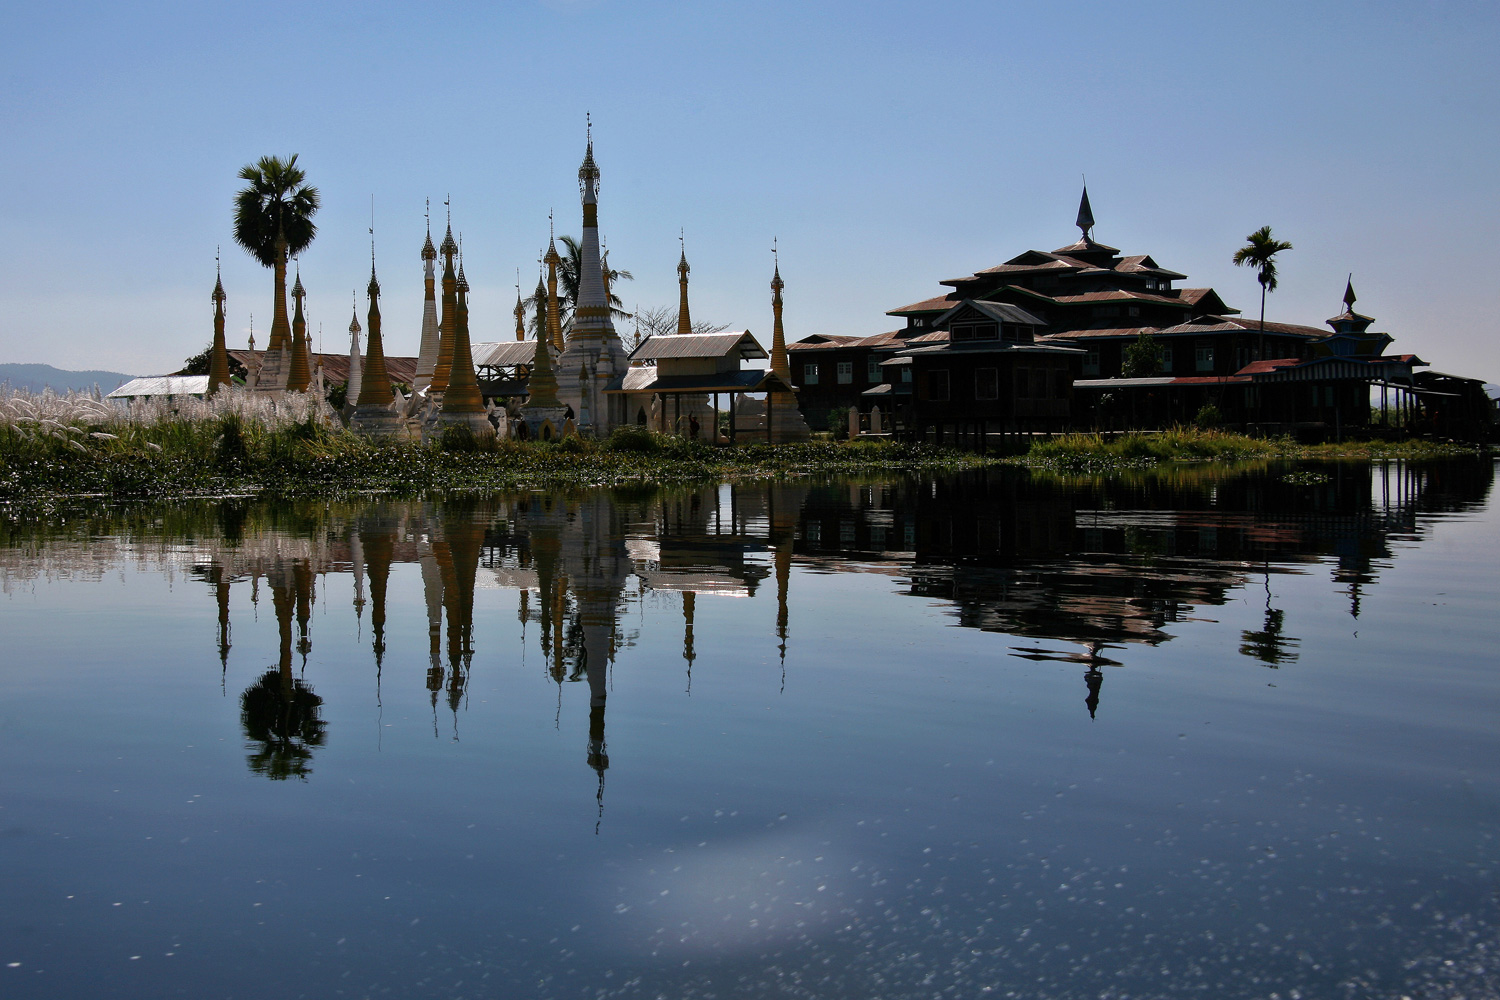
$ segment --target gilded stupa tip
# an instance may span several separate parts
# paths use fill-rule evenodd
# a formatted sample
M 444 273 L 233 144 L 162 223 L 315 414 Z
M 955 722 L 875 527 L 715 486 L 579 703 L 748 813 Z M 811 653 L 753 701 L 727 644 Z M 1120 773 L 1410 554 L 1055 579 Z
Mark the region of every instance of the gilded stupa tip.
M 300 280 L 300 267 L 299 265 L 296 275 L 294 284 L 291 293 L 294 297 L 302 297 L 306 295 L 305 290 Z
M 426 204 L 425 214 L 426 224 L 426 237 L 424 245 L 421 251 L 421 258 L 425 261 L 430 261 L 435 260 L 437 256 L 437 252 L 431 239 L 430 214 L 430 198 Z
M 457 273 L 457 289 L 465 293 L 469 292 L 469 287 L 464 272 L 462 253 L 460 248 L 458 272 Z
M 357 303 L 354 308 L 349 329 L 350 333 L 356 333 L 361 332 L 362 328 L 358 320 Z
M 216 248 L 216 283 L 213 291 L 211 295 L 211 300 L 220 304 L 227 299 L 222 283 L 221 266 L 218 250 Z
M 444 239 L 439 249 L 443 255 L 456 255 L 458 248 L 453 236 L 450 223 Z
M 380 294 L 380 289 L 376 275 L 375 265 L 372 258 L 372 264 L 371 277 L 367 287 L 367 293 L 372 299 L 376 297 Z
M 597 181 L 601 175 L 593 156 L 591 130 L 591 118 L 586 116 L 586 127 L 587 141 L 585 157 L 579 169 L 579 181 L 592 180 Z

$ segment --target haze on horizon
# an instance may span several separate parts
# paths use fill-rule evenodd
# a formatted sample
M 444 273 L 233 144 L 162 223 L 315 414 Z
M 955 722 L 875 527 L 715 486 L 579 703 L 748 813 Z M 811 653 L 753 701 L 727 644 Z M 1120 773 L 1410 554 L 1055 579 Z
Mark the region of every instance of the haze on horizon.
M 1081 176 L 1087 174 L 1099 240 L 1185 273 L 1252 317 L 1259 311 L 1254 274 L 1229 263 L 1247 233 L 1265 224 L 1296 247 L 1280 259 L 1281 287 L 1269 299 L 1267 318 L 1316 325 L 1339 310 L 1346 275 L 1396 353 L 1417 353 L 1435 369 L 1500 381 L 1489 246 L 1500 214 L 1496 194 L 1499 9 L 1485 4 L 1116 5 L 1029 6 L 960 2 L 713 5 L 600 1 L 419 8 L 64 4 L 13 8 L 0 44 L 0 173 L 0 361 L 145 373 L 169 372 L 210 340 L 215 248 L 221 246 L 232 346 L 243 346 L 253 312 L 258 343 L 270 326 L 272 277 L 232 242 L 230 209 L 240 167 L 266 154 L 296 154 L 323 197 L 318 237 L 300 264 L 316 347 L 345 351 L 352 296 L 368 280 L 371 195 L 388 352 L 415 354 L 420 320 L 424 199 L 440 236 L 450 194 L 455 232 L 463 232 L 475 341 L 509 338 L 516 290 L 533 288 L 551 209 L 560 235 L 580 230 L 576 174 L 590 112 L 602 179 L 600 221 L 613 265 L 636 275 L 617 289 L 628 308 L 675 304 L 678 232 L 685 229 L 694 316 L 770 336 L 771 239 L 779 240 L 789 340 L 817 333 L 868 335 L 901 325 L 884 311 L 941 292 L 938 281 L 1071 242 Z

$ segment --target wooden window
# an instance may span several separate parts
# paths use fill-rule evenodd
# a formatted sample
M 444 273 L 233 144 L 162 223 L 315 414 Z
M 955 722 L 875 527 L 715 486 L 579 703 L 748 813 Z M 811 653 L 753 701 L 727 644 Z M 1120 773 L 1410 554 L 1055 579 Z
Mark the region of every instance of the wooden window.
M 997 339 L 998 335 L 998 324 L 990 323 L 976 326 L 974 332 L 974 338 L 992 340 Z
M 817 385 L 819 380 L 818 364 L 814 363 L 805 363 L 803 366 L 803 385 Z
M 901 366 L 901 381 L 904 383 L 911 383 L 913 380 L 913 368 L 909 365 Z
M 964 325 L 954 325 L 951 332 L 952 339 L 955 341 L 963 341 L 975 339 L 975 326 L 966 324 Z
M 837 382 L 840 384 L 850 384 L 853 380 L 853 361 L 842 361 L 837 363 Z
M 1082 371 L 1085 376 L 1098 376 L 1100 372 L 1100 353 L 1098 349 L 1089 349 L 1084 359 Z
M 945 370 L 935 370 L 928 373 L 928 398 L 932 401 L 949 401 L 949 372 Z
M 879 356 L 871 355 L 867 361 L 867 381 L 874 384 L 878 384 L 884 381 L 883 374 L 880 362 L 881 360 Z
M 1161 346 L 1159 349 L 1159 365 L 1161 373 L 1168 373 L 1172 372 L 1173 366 L 1173 352 L 1170 346 Z
M 975 399 L 980 400 L 998 400 L 998 370 L 994 368 L 980 368 L 975 370 Z
M 1199 343 L 1195 348 L 1195 367 L 1198 372 L 1211 372 L 1214 368 L 1214 347 L 1210 344 Z

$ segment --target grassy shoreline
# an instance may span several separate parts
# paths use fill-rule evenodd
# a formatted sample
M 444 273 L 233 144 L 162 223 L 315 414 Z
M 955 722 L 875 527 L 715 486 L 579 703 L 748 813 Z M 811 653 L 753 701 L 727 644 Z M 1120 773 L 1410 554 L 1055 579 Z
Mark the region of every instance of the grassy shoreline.
M 1080 433 L 1038 442 L 1023 456 L 986 456 L 923 445 L 886 442 L 819 442 L 771 447 L 763 444 L 724 448 L 628 429 L 600 442 L 502 443 L 485 448 L 459 434 L 435 445 L 370 443 L 315 416 L 272 424 L 243 419 L 232 413 L 211 419 L 100 423 L 92 421 L 0 422 L 0 504 L 45 503 L 84 497 L 126 500 L 225 495 L 284 497 L 371 494 L 413 495 L 435 491 L 581 487 L 846 473 L 946 471 L 1009 465 L 1060 475 L 1117 475 L 1178 463 L 1228 463 L 1276 460 L 1429 460 L 1484 454 L 1474 447 L 1420 441 L 1306 446 L 1287 439 L 1262 439 L 1188 428 L 1152 435 L 1130 434 L 1110 439 Z

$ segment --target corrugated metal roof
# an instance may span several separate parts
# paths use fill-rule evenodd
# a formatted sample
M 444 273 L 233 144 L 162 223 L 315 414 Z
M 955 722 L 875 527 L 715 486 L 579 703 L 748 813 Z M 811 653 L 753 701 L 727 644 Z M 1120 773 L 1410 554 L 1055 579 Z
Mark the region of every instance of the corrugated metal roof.
M 473 344 L 472 350 L 475 366 L 505 367 L 531 364 L 535 356 L 536 340 Z
M 700 393 L 762 391 L 768 388 L 780 388 L 784 385 L 778 377 L 767 369 L 749 369 L 725 373 L 660 377 L 658 369 L 651 367 L 633 367 L 627 371 L 620 388 L 605 391 L 684 393 Z
M 125 398 L 151 396 L 200 396 L 206 394 L 210 376 L 161 376 L 143 377 L 132 379 L 108 394 L 107 398 Z
M 646 360 L 727 357 L 737 352 L 740 360 L 761 359 L 770 357 L 748 330 L 709 334 L 657 335 L 650 336 L 631 353 L 631 360 Z
M 325 382 L 331 386 L 347 382 L 349 375 L 348 353 L 341 354 L 315 353 L 310 356 L 310 364 L 313 369 L 322 364 Z M 417 358 L 405 357 L 386 355 L 387 372 L 392 381 L 409 385 L 414 381 Z M 265 351 L 232 350 L 227 351 L 230 356 L 248 369 L 253 369 L 265 355 Z
M 955 305 L 945 313 L 933 320 L 934 325 L 947 326 L 950 320 L 965 307 L 971 307 L 984 315 L 1003 323 L 1032 326 L 1044 326 L 1043 321 L 1020 307 L 1008 303 L 992 302 L 970 299 L 966 299 Z

